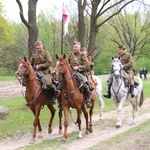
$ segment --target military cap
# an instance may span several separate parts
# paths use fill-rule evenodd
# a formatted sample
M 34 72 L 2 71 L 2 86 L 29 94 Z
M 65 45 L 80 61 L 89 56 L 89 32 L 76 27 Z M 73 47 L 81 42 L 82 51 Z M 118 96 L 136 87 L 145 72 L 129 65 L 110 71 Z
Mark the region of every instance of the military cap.
M 77 41 L 74 41 L 73 44 L 76 45 L 81 45 L 81 43 Z
M 35 43 L 35 45 L 42 44 L 44 44 L 40 41 L 38 39 Z
M 125 49 L 127 48 L 123 45 L 119 45 L 119 47 L 117 48 L 121 49 Z

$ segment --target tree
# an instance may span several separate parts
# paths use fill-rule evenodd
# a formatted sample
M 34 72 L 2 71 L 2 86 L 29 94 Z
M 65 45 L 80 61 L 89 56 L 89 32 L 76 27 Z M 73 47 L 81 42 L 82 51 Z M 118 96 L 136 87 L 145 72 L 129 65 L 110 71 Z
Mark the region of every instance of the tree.
M 115 34 L 112 35 L 111 40 L 119 45 L 119 44 L 123 44 L 125 45 L 129 48 L 129 52 L 134 56 L 136 57 L 136 60 L 143 55 L 144 52 L 145 54 L 145 47 L 149 42 L 150 36 L 150 22 L 146 19 L 146 15 L 145 17 L 145 21 L 142 21 L 141 16 L 138 11 L 133 14 L 130 14 L 125 11 L 123 12 L 125 13 L 120 13 L 120 14 L 109 21 L 109 23 L 113 28 L 115 30 Z M 117 36 L 114 36 L 115 35 Z
M 29 0 L 28 3 L 28 21 L 25 19 L 23 11 L 22 2 L 21 4 L 20 0 L 16 0 L 17 3 L 19 7 L 20 13 L 20 17 L 25 26 L 27 27 L 28 31 L 28 42 L 29 58 L 30 58 L 32 54 L 33 53 L 35 52 L 34 43 L 37 41 L 38 37 L 38 29 L 36 23 L 36 8 L 38 0 Z
M 134 1 L 136 0 L 112 0 L 114 1 L 110 0 L 91 0 L 88 4 L 87 0 L 76 0 L 76 1 L 78 4 L 79 13 L 78 14 L 79 22 L 78 35 L 81 36 L 77 38 L 80 39 L 83 43 L 84 39 L 84 33 L 81 35 L 80 33 L 85 30 L 84 27 L 84 12 L 86 12 L 89 14 L 90 18 L 90 27 L 89 40 L 88 49 L 89 51 L 93 49 L 93 47 L 95 47 L 96 38 L 99 28 L 109 20 L 113 17 L 120 13 L 122 9 Z M 98 22 L 98 19 L 103 16 L 102 17 L 105 16 L 105 18 L 104 20 L 101 20 L 101 22 Z M 90 8 L 90 11 L 87 11 L 87 8 Z M 114 8 L 117 8 L 113 10 L 115 11 L 110 11 Z

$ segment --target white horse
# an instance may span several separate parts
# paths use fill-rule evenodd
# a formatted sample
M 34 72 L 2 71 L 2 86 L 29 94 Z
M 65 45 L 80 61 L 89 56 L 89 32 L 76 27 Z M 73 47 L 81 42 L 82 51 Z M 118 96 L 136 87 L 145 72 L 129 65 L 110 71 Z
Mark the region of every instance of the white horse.
M 121 122 L 122 124 L 121 117 L 121 112 L 123 105 L 126 100 L 129 100 L 132 105 L 133 110 L 132 113 L 133 120 L 133 124 L 136 123 L 137 116 L 139 108 L 142 106 L 144 100 L 143 87 L 143 83 L 141 79 L 142 78 L 137 77 L 139 81 L 139 82 L 138 86 L 134 87 L 134 93 L 135 97 L 133 98 L 131 98 L 131 94 L 129 92 L 129 87 L 126 86 L 122 74 L 123 71 L 121 62 L 120 62 L 119 58 L 113 58 L 112 64 L 113 72 L 113 80 L 111 88 L 111 95 L 114 101 L 115 107 L 116 105 L 117 113 L 117 119 L 116 128 L 122 127 L 121 126 Z
M 93 78 L 97 81 L 96 90 L 97 97 L 99 104 L 99 120 L 102 119 L 102 110 L 104 106 L 104 102 L 102 98 L 102 83 L 99 77 L 94 75 L 92 75 L 92 79 Z M 72 109 L 70 106 L 70 113 L 71 117 L 73 120 L 76 125 L 76 119 L 75 121 L 73 114 L 72 113 Z
M 92 79 L 93 77 L 97 82 L 96 89 L 97 97 L 99 104 L 99 109 L 100 107 L 99 114 L 99 119 L 102 119 L 102 109 L 104 106 L 104 102 L 102 98 L 102 83 L 99 77 L 94 75 L 92 75 Z

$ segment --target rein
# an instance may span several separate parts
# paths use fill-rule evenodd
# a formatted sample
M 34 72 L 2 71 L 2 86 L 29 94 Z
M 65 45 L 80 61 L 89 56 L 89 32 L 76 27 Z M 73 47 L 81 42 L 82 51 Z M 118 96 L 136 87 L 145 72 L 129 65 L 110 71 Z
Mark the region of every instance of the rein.
M 112 85 L 112 89 L 116 97 L 116 99 L 118 102 L 119 104 L 119 101 L 117 97 L 117 95 L 119 92 L 119 90 L 123 91 L 124 93 L 128 93 L 126 91 L 121 88 L 122 84 L 123 84 L 123 80 L 121 75 L 121 71 L 118 69 L 116 69 L 112 72 L 114 73 L 116 73 L 114 72 L 118 70 L 120 74 L 119 77 L 121 81 L 121 83 L 119 84 L 117 79 L 116 79 L 116 75 L 114 74 L 113 74 L 113 78 L 114 76 L 116 80 L 117 80 L 118 86 L 118 88 L 116 92 L 114 88 Z

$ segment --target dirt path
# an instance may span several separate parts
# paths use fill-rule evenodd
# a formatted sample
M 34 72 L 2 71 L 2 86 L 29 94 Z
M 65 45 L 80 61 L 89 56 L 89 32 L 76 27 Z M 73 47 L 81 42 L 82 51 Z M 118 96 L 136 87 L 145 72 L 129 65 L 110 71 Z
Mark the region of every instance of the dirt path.
M 112 119 L 116 120 L 116 111 L 114 110 L 110 112 L 104 113 L 103 114 L 103 120 L 99 121 L 99 117 L 98 114 L 93 116 L 93 123 L 94 121 L 93 130 L 94 130 L 92 134 L 86 135 L 84 133 L 84 129 L 83 130 L 83 137 L 81 140 L 82 145 L 78 143 L 81 141 L 74 139 L 71 143 L 67 142 L 68 143 L 61 145 L 60 143 L 60 149 L 68 149 L 74 150 L 78 149 L 83 150 L 88 148 L 100 142 L 100 141 L 104 141 L 116 135 L 124 132 L 136 126 L 149 119 L 150 114 L 147 110 L 149 109 L 150 105 L 150 99 L 146 99 L 143 106 L 139 112 L 139 115 L 136 124 L 132 125 L 132 121 L 131 110 L 132 110 L 131 105 L 124 107 L 126 106 L 123 107 L 122 112 L 122 126 L 120 129 L 116 129 L 115 126 L 115 121 L 112 123 L 111 121 L 111 125 L 105 126 L 105 129 L 99 127 L 100 123 L 104 120 L 112 120 Z M 27 133 L 25 136 L 21 137 L 8 138 L 0 141 L 0 150 L 14 150 L 21 147 L 25 147 L 30 144 L 30 140 L 32 135 L 32 133 Z M 9 98 L 22 96 L 21 89 L 21 85 L 16 81 L 12 81 L 14 82 L 9 82 L 9 84 L 4 82 L 0 85 L 0 93 L 2 93 L 0 97 L 0 100 L 5 99 L 9 99 Z M 57 138 L 61 139 L 62 135 L 58 135 L 58 127 L 53 129 L 53 131 L 51 135 L 47 134 L 47 129 L 44 130 L 41 134 L 43 135 L 43 139 L 37 139 L 35 143 L 35 144 L 41 142 L 45 140 L 49 140 Z M 78 131 L 78 127 L 74 124 L 71 122 L 68 128 L 68 133 L 70 133 L 74 131 Z M 84 121 L 82 125 L 83 129 L 85 126 Z
M 99 128 L 99 126 L 95 124 L 99 124 L 101 121 L 102 120 L 98 121 L 99 117 L 98 115 L 95 115 L 93 119 L 94 120 L 94 124 L 93 128 L 94 130 L 92 134 L 87 135 L 83 134 L 83 138 L 81 140 L 82 144 L 79 144 L 79 140 L 76 139 L 72 141 L 74 142 L 63 144 L 62 146 L 60 143 L 60 148 L 65 149 L 63 148 L 74 150 L 79 149 L 81 150 L 86 149 L 100 142 L 100 141 L 104 141 L 115 136 L 116 135 L 124 132 L 136 126 L 149 119 L 150 113 L 150 112 L 142 114 L 140 112 L 136 124 L 132 125 L 131 109 L 131 105 L 123 108 L 122 113 L 123 123 L 122 121 L 122 126 L 120 129 L 116 129 L 115 127 L 115 123 L 113 126 L 108 126 L 103 129 Z M 24 147 L 30 144 L 31 134 L 33 133 L 29 133 L 22 137 L 9 138 L 1 141 L 0 142 L 0 150 L 14 150 L 20 147 Z M 43 135 L 43 139 L 38 139 L 36 140 L 35 144 L 43 141 L 44 140 L 49 140 L 62 137 L 62 135 L 59 135 L 58 132 L 58 128 L 54 128 L 53 131 L 53 133 L 51 135 L 47 134 L 47 130 L 43 131 L 41 134 Z M 106 119 L 111 119 L 116 117 L 116 112 L 114 109 L 114 111 L 103 113 L 103 119 L 108 120 Z M 78 127 L 74 124 L 73 123 L 69 125 L 68 129 L 68 133 L 70 133 L 73 131 L 78 131 Z M 150 106 L 150 100 L 147 99 L 144 104 L 144 107 L 142 108 L 142 112 L 143 111 L 147 110 Z M 84 123 L 83 122 L 82 126 L 85 127 Z
M 18 81 L 16 80 L 14 81 L 0 81 L 0 100 L 10 99 L 13 98 L 17 97 L 21 97 L 22 95 L 21 89 L 22 87 Z

